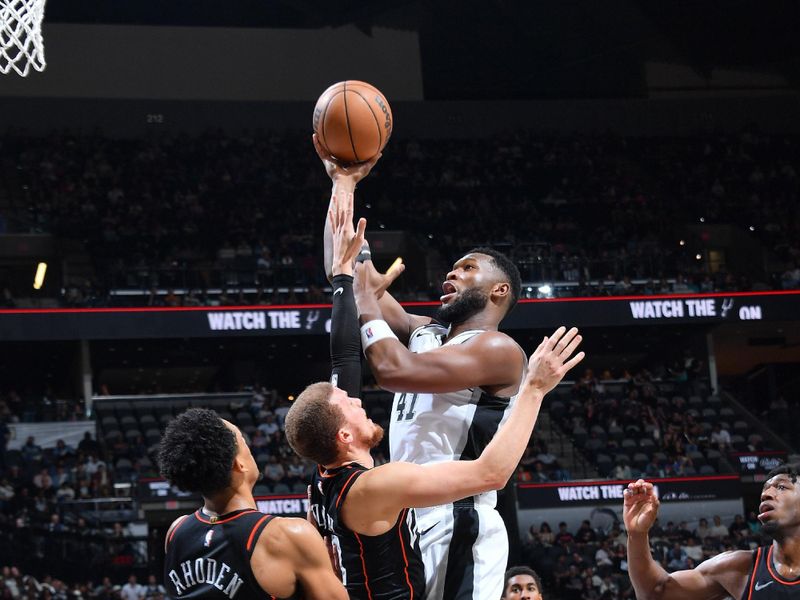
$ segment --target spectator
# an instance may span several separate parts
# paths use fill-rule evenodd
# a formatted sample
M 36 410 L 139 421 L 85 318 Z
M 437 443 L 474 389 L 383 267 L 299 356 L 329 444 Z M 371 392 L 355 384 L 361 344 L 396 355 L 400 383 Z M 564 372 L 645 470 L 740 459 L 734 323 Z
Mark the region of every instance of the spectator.
M 264 477 L 274 484 L 282 482 L 286 474 L 283 466 L 277 459 L 276 455 L 270 455 L 267 463 L 264 468 Z
M 66 444 L 62 438 L 56 441 L 56 445 L 53 451 L 55 457 L 60 458 L 65 458 L 74 454 L 74 449 Z
M 603 540 L 600 546 L 595 553 L 595 564 L 603 571 L 605 571 L 607 567 L 612 567 L 613 563 L 611 559 L 609 544 L 608 540 Z
M 689 537 L 686 541 L 684 545 L 681 546 L 688 558 L 692 559 L 696 563 L 700 563 L 703 559 L 703 550 L 702 545 L 698 543 L 694 537 Z
M 584 520 L 575 534 L 575 541 L 579 544 L 588 544 L 593 543 L 597 540 L 597 536 L 595 532 L 591 527 L 589 520 Z
M 163 585 L 159 583 L 155 575 L 151 574 L 148 577 L 148 581 L 146 586 L 144 586 L 144 596 L 145 600 L 156 600 L 159 596 L 163 597 L 166 596 L 166 590 Z
M 87 431 L 78 446 L 78 450 L 85 455 L 98 455 L 100 450 L 99 445 L 97 441 L 93 439 L 91 433 Z
M 711 529 L 709 528 L 707 519 L 701 518 L 699 521 L 698 527 L 695 531 L 695 536 L 702 542 L 711 535 Z
M 574 536 L 567 530 L 567 526 L 566 522 L 560 522 L 558 527 L 558 531 L 555 535 L 555 542 L 557 545 L 570 544 L 574 543 Z
M 726 537 L 729 533 L 729 529 L 722 524 L 721 519 L 718 515 L 713 515 L 713 521 L 714 525 L 710 528 L 709 533 L 710 537 L 718 538 L 722 538 Z
M 745 536 L 749 532 L 749 528 L 742 515 L 740 514 L 735 515 L 733 523 L 729 526 L 729 533 L 733 538 Z
M 128 579 L 128 582 L 122 586 L 120 593 L 122 600 L 143 600 L 145 596 L 145 587 L 137 583 L 137 579 L 135 575 L 131 574 Z
M 720 451 L 724 451 L 731 445 L 731 438 L 730 434 L 727 430 L 722 428 L 720 424 L 714 424 L 710 438 L 711 444 L 719 447 Z
M 268 438 L 272 436 L 281 429 L 280 428 L 277 422 L 275 415 L 271 412 L 267 412 L 262 419 L 264 419 L 262 423 L 258 425 L 258 429 Z
M 29 436 L 20 450 L 22 458 L 27 462 L 41 461 L 42 457 L 42 448 L 36 444 L 34 436 Z

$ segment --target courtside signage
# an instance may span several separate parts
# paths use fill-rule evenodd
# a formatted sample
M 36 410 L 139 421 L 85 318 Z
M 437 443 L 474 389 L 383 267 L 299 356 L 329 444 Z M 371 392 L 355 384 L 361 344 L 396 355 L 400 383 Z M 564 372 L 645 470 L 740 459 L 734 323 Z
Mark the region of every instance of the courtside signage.
M 255 307 L 127 308 L 65 309 L 44 310 L 30 309 L 0 310 L 0 340 L 44 340 L 176 338 L 293 335 L 328 335 L 330 331 L 330 304 Z M 565 323 L 580 327 L 603 327 L 672 324 L 708 324 L 753 321 L 790 321 L 800 319 L 800 291 L 779 292 L 708 294 L 672 296 L 650 296 L 522 300 L 503 322 L 503 329 L 550 329 Z M 408 311 L 431 316 L 438 306 L 436 302 L 404 303 Z
M 621 505 L 628 481 L 601 480 L 596 481 L 558 482 L 535 484 L 517 484 L 517 498 L 520 509 L 549 508 L 585 505 Z M 670 478 L 648 480 L 653 482 L 658 498 L 664 503 L 677 502 L 692 502 L 713 500 L 736 499 L 741 497 L 740 479 L 738 475 L 719 475 L 721 476 Z

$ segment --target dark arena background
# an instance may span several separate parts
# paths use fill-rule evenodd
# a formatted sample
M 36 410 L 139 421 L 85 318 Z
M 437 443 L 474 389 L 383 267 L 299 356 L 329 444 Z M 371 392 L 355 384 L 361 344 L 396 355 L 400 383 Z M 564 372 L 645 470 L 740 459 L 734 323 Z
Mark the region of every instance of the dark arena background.
M 373 173 L 358 186 L 356 214 L 368 218 L 368 234 L 379 269 L 402 255 L 408 268 L 392 292 L 424 314 L 433 312 L 449 265 L 469 247 L 488 244 L 510 255 L 522 272 L 524 298 L 503 326 L 528 351 L 559 324 L 581 327 L 587 359 L 546 400 L 527 452 L 499 504 L 511 538 L 511 565 L 530 565 L 542 576 L 545 598 L 632 598 L 621 515 L 623 486 L 641 476 L 656 483 L 663 506 L 651 539 L 652 553 L 668 571 L 690 567 L 727 549 L 749 549 L 766 542 L 755 517 L 764 474 L 800 451 L 800 96 L 800 11 L 796 2 L 643 2 L 405 1 L 187 0 L 122 2 L 47 0 L 43 29 L 47 67 L 42 73 L 0 75 L 0 571 L 3 598 L 154 598 L 163 594 L 163 539 L 168 524 L 200 503 L 160 480 L 154 453 L 166 422 L 189 406 L 212 407 L 247 433 L 264 477 L 255 490 L 260 510 L 279 515 L 304 516 L 310 466 L 294 456 L 283 437 L 283 417 L 299 390 L 329 376 L 330 291 L 322 267 L 322 229 L 331 187 L 311 144 L 311 113 L 318 94 L 335 81 L 357 78 L 380 87 L 394 110 L 394 133 Z M 388 423 L 392 398 L 368 377 L 365 405 L 373 420 Z M 47 264 L 44 281 L 33 288 L 39 263 Z

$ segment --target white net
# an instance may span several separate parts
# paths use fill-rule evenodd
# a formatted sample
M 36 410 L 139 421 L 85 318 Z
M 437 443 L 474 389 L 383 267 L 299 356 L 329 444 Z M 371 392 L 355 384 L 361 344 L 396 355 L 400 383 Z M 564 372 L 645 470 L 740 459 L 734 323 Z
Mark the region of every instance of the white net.
M 0 73 L 7 74 L 13 69 L 21 76 L 26 77 L 31 67 L 38 71 L 43 71 L 46 65 L 41 27 L 44 15 L 45 0 L 0 0 Z

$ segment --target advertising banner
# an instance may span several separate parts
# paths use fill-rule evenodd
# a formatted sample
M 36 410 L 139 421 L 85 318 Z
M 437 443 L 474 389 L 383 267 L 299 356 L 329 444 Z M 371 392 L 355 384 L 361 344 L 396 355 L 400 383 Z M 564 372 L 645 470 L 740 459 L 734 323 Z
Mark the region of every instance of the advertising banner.
M 330 332 L 330 304 L 305 305 L 227 307 L 55 309 L 50 310 L 22 309 L 0 310 L 0 340 L 51 340 L 173 338 L 206 338 L 240 336 L 325 335 Z M 800 314 L 800 292 L 777 292 L 583 298 L 523 299 L 502 323 L 503 330 L 553 328 L 565 323 L 580 327 L 606 327 L 646 325 L 706 324 L 749 321 L 772 321 L 795 320 Z M 434 302 L 404 303 L 407 312 L 431 316 L 439 304 Z

